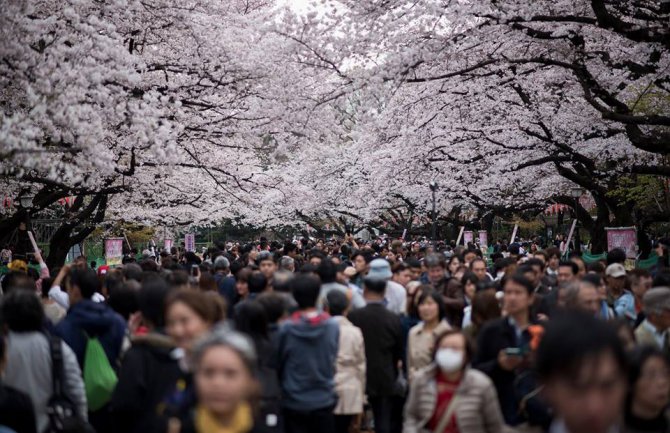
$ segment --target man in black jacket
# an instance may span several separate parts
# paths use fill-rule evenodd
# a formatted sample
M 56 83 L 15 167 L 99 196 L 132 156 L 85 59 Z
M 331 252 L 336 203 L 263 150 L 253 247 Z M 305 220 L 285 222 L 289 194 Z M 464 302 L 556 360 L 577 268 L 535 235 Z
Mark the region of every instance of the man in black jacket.
M 159 415 L 159 409 L 168 394 L 174 390 L 177 382 L 182 374 L 179 366 L 175 343 L 161 332 L 164 326 L 164 304 L 170 289 L 162 278 L 151 278 L 144 281 L 138 295 L 138 302 L 143 322 L 150 331 L 145 335 L 133 337 L 132 346 L 125 354 L 118 376 L 119 380 L 110 401 L 112 431 L 135 433 L 155 431 L 167 431 L 167 418 Z
M 508 315 L 503 318 L 487 323 L 482 329 L 478 337 L 477 346 L 477 354 L 472 365 L 487 374 L 492 380 L 496 388 L 501 407 L 506 423 L 513 426 L 522 422 L 519 412 L 519 385 L 518 378 L 529 371 L 529 361 L 531 337 L 528 327 L 532 325 L 530 314 L 534 298 L 534 288 L 532 282 L 522 274 L 516 274 L 503 280 L 504 298 L 504 308 Z
M 353 324 L 361 329 L 364 338 L 367 374 L 367 385 L 366 390 L 369 402 L 373 411 L 376 433 L 389 433 L 393 431 L 400 431 L 401 426 L 394 426 L 391 430 L 391 420 L 393 411 L 394 397 L 397 393 L 395 387 L 399 362 L 403 353 L 401 321 L 397 315 L 387 310 L 384 304 L 384 298 L 387 280 L 393 275 L 384 275 L 371 268 L 364 282 L 364 297 L 367 303 L 365 307 L 351 312 L 348 317 Z

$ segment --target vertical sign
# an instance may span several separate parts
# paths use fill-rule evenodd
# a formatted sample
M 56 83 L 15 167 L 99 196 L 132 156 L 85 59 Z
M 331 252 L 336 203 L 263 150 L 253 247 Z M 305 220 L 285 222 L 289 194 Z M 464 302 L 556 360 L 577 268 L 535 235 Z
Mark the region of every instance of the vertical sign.
M 488 247 L 488 242 L 487 231 L 485 230 L 478 232 L 479 241 L 480 247 L 482 247 L 484 248 Z
M 406 227 L 403 231 L 401 239 L 404 240 L 405 240 L 406 232 L 407 234 L 407 230 Z
M 568 250 L 570 242 L 572 239 L 576 225 L 578 219 L 574 219 L 567 239 L 564 244 L 563 249 L 561 252 L 562 254 L 566 252 Z
M 463 235 L 464 230 L 464 226 L 461 226 L 460 230 L 456 243 L 456 245 L 459 245 L 460 243 L 460 241 Z
M 515 242 L 516 237 L 518 230 L 518 224 L 515 224 L 511 238 L 510 243 L 510 245 Z
M 168 251 L 169 252 L 171 251 L 173 244 L 173 240 L 171 239 L 165 239 L 164 242 L 164 249 Z
M 185 235 L 185 249 L 187 252 L 191 251 L 191 252 L 195 251 L 195 234 L 191 233 L 189 233 Z
M 467 246 L 468 244 L 473 242 L 473 231 L 464 231 L 463 233 L 463 237 L 464 245 Z
M 635 227 L 620 227 L 618 228 L 606 228 L 607 236 L 608 251 L 617 248 L 624 250 L 627 258 L 636 258 L 637 252 L 637 236 Z
M 123 246 L 124 238 L 110 238 L 104 240 L 105 248 L 105 258 L 107 266 L 119 266 L 122 264 L 123 254 Z

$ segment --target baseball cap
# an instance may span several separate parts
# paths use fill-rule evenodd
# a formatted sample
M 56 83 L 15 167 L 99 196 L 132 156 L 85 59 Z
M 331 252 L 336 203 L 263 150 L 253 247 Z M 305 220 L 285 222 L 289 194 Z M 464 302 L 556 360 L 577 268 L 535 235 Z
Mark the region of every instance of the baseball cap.
M 101 265 L 103 266 L 99 266 L 97 270 L 98 274 L 98 276 L 106 275 L 109 271 L 109 266 L 107 265 Z
M 608 266 L 607 267 L 605 272 L 606 276 L 616 278 L 626 276 L 626 272 L 625 268 L 622 264 L 618 263 L 613 263 Z

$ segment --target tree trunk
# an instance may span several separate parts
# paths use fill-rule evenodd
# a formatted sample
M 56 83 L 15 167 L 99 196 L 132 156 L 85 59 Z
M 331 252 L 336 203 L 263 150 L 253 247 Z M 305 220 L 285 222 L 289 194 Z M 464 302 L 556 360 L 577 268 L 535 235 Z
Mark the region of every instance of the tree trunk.
M 107 203 L 107 194 L 96 194 L 89 204 L 80 211 L 83 205 L 83 197 L 77 197 L 70 211 L 79 213 L 68 218 L 65 221 L 55 232 L 50 241 L 49 255 L 46 259 L 47 266 L 51 268 L 62 266 L 67 258 L 67 254 L 71 247 L 84 241 L 93 231 L 97 223 L 101 223 L 104 219 Z M 86 222 L 95 212 L 95 215 L 91 221 Z M 75 233 L 76 228 L 81 229 Z

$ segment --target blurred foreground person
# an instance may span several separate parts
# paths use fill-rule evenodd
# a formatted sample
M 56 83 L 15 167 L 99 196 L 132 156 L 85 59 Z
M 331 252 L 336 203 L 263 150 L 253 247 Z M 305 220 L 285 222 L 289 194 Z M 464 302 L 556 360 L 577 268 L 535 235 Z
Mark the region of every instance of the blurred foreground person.
M 629 378 L 630 387 L 625 410 L 625 425 L 623 431 L 629 433 L 656 432 L 670 432 L 670 421 L 668 409 L 668 405 L 670 398 L 670 363 L 668 359 L 659 349 L 652 346 L 645 346 L 637 349 L 632 353 L 630 361 Z
M 257 362 L 253 344 L 246 336 L 228 329 L 221 328 L 215 330 L 197 343 L 192 350 L 191 364 L 193 369 L 196 397 L 196 402 L 180 419 L 172 418 L 169 424 L 168 433 L 254 433 L 254 407 L 259 387 L 255 374 Z
M 536 354 L 536 368 L 541 382 L 544 386 L 542 393 L 553 408 L 555 417 L 549 431 L 553 433 L 604 433 L 619 431 L 627 386 L 627 365 L 624 351 L 615 329 L 610 325 L 584 313 L 567 313 L 552 320 L 547 327 Z

